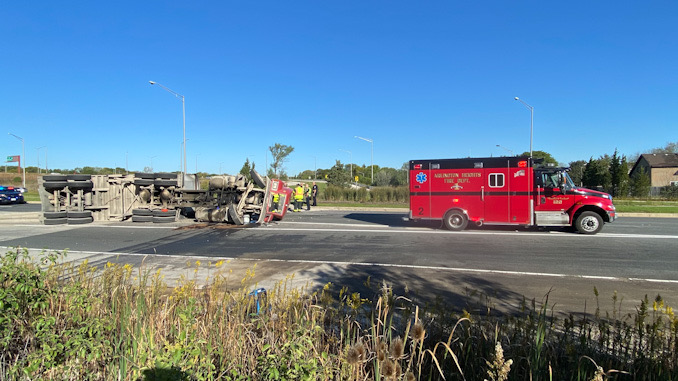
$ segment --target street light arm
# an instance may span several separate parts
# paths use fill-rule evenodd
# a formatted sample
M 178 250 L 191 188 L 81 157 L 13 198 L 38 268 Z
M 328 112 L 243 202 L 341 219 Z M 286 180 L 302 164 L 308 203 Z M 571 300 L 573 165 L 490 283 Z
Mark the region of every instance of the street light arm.
M 149 84 L 152 85 L 156 85 L 160 87 L 174 95 L 176 96 L 174 97 L 181 98 L 183 102 L 184 98 L 184 96 L 174 91 L 159 83 L 153 81 L 149 81 Z
M 366 138 L 358 136 L 354 136 L 354 138 L 357 138 L 368 142 L 373 143 L 373 140 L 371 139 Z
M 530 110 L 532 111 L 533 109 L 533 107 L 525 102 L 521 99 L 519 97 L 515 97 L 514 99 L 520 102 Z

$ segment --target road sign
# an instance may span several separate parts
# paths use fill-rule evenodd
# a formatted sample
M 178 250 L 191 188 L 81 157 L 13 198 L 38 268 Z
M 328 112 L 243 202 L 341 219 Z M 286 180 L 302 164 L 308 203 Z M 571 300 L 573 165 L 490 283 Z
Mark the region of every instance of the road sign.
M 19 155 L 16 155 L 12 156 L 7 156 L 6 161 L 7 162 L 18 162 L 20 161 L 20 157 Z

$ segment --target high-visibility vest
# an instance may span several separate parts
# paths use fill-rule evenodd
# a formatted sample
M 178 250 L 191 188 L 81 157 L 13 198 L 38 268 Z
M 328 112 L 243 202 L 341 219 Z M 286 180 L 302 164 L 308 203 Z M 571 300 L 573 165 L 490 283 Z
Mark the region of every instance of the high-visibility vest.
M 303 200 L 303 187 L 299 186 L 298 185 L 295 189 L 295 193 L 294 198 L 299 201 Z
M 277 193 L 276 192 L 273 196 L 273 201 L 274 203 L 278 203 L 279 201 L 279 194 Z

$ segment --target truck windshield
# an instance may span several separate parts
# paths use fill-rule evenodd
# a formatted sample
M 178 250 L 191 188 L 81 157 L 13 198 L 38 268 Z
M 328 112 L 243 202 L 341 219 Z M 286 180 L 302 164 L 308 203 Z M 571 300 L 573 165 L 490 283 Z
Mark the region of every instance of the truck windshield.
M 546 173 L 542 173 L 542 180 L 545 188 L 574 188 L 574 183 L 567 173 L 568 172 L 562 171 Z

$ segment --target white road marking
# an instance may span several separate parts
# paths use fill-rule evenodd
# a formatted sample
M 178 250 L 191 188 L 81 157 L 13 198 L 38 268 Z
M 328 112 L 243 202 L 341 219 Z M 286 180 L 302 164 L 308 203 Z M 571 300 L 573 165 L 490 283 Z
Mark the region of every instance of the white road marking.
M 440 234 L 453 236 L 468 235 L 530 236 L 551 237 L 564 237 L 576 239 L 581 238 L 614 238 L 627 239 L 631 238 L 640 239 L 678 239 L 678 235 L 636 234 L 610 233 L 601 233 L 594 235 L 589 235 L 556 231 L 539 232 L 511 231 L 469 231 L 453 232 L 445 230 L 435 230 L 431 228 L 419 227 L 386 228 L 382 225 L 349 224 L 304 222 L 290 222 L 286 223 L 264 225 L 260 229 L 247 230 L 251 232 L 292 231 L 321 232 L 373 233 L 400 234 Z M 144 229 L 160 229 L 171 230 L 191 225 L 165 225 L 161 226 L 153 225 L 132 225 L 128 226 L 101 224 L 65 225 L 52 225 L 48 226 L 39 224 L 19 224 L 11 226 L 20 227 L 39 227 L 90 228 Z M 297 228 L 285 227 L 291 225 L 314 226 L 339 226 L 335 228 L 324 228 L 320 227 L 314 228 Z
M 307 264 L 347 266 L 398 268 L 416 270 L 430 270 L 463 273 L 490 274 L 516 276 L 547 277 L 552 278 L 568 278 L 628 282 L 626 281 L 671 284 L 678 284 L 678 280 L 604 276 L 598 275 L 585 275 L 516 271 L 450 267 L 409 265 L 377 263 L 308 260 L 265 259 L 192 255 L 151 254 L 118 252 L 104 252 L 84 251 L 66 250 L 67 253 L 74 256 L 79 255 L 86 257 L 97 256 L 124 256 L 145 257 L 152 256 L 182 259 L 195 259 L 207 261 L 230 260 L 237 260 L 255 262 L 273 262 Z M 44 249 L 31 248 L 25 248 L 32 252 L 38 253 L 44 251 Z M 0 250 L 18 249 L 14 247 L 6 247 L 0 246 Z
M 657 239 L 678 239 L 678 235 L 653 235 L 606 233 L 601 233 L 594 235 L 590 235 L 552 231 L 548 232 L 531 232 L 509 231 L 468 231 L 454 232 L 443 230 L 434 230 L 427 228 L 398 228 L 384 229 L 383 226 L 365 229 L 363 225 L 354 224 L 351 226 L 359 226 L 364 228 L 356 228 L 293 228 L 274 226 L 267 226 L 269 231 L 297 231 L 340 232 L 371 233 L 414 234 L 443 234 L 452 236 L 465 235 L 501 235 L 514 236 L 518 235 L 539 236 L 591 238 L 597 237 L 602 238 L 634 238 Z M 266 231 L 267 229 L 258 229 L 255 231 Z

